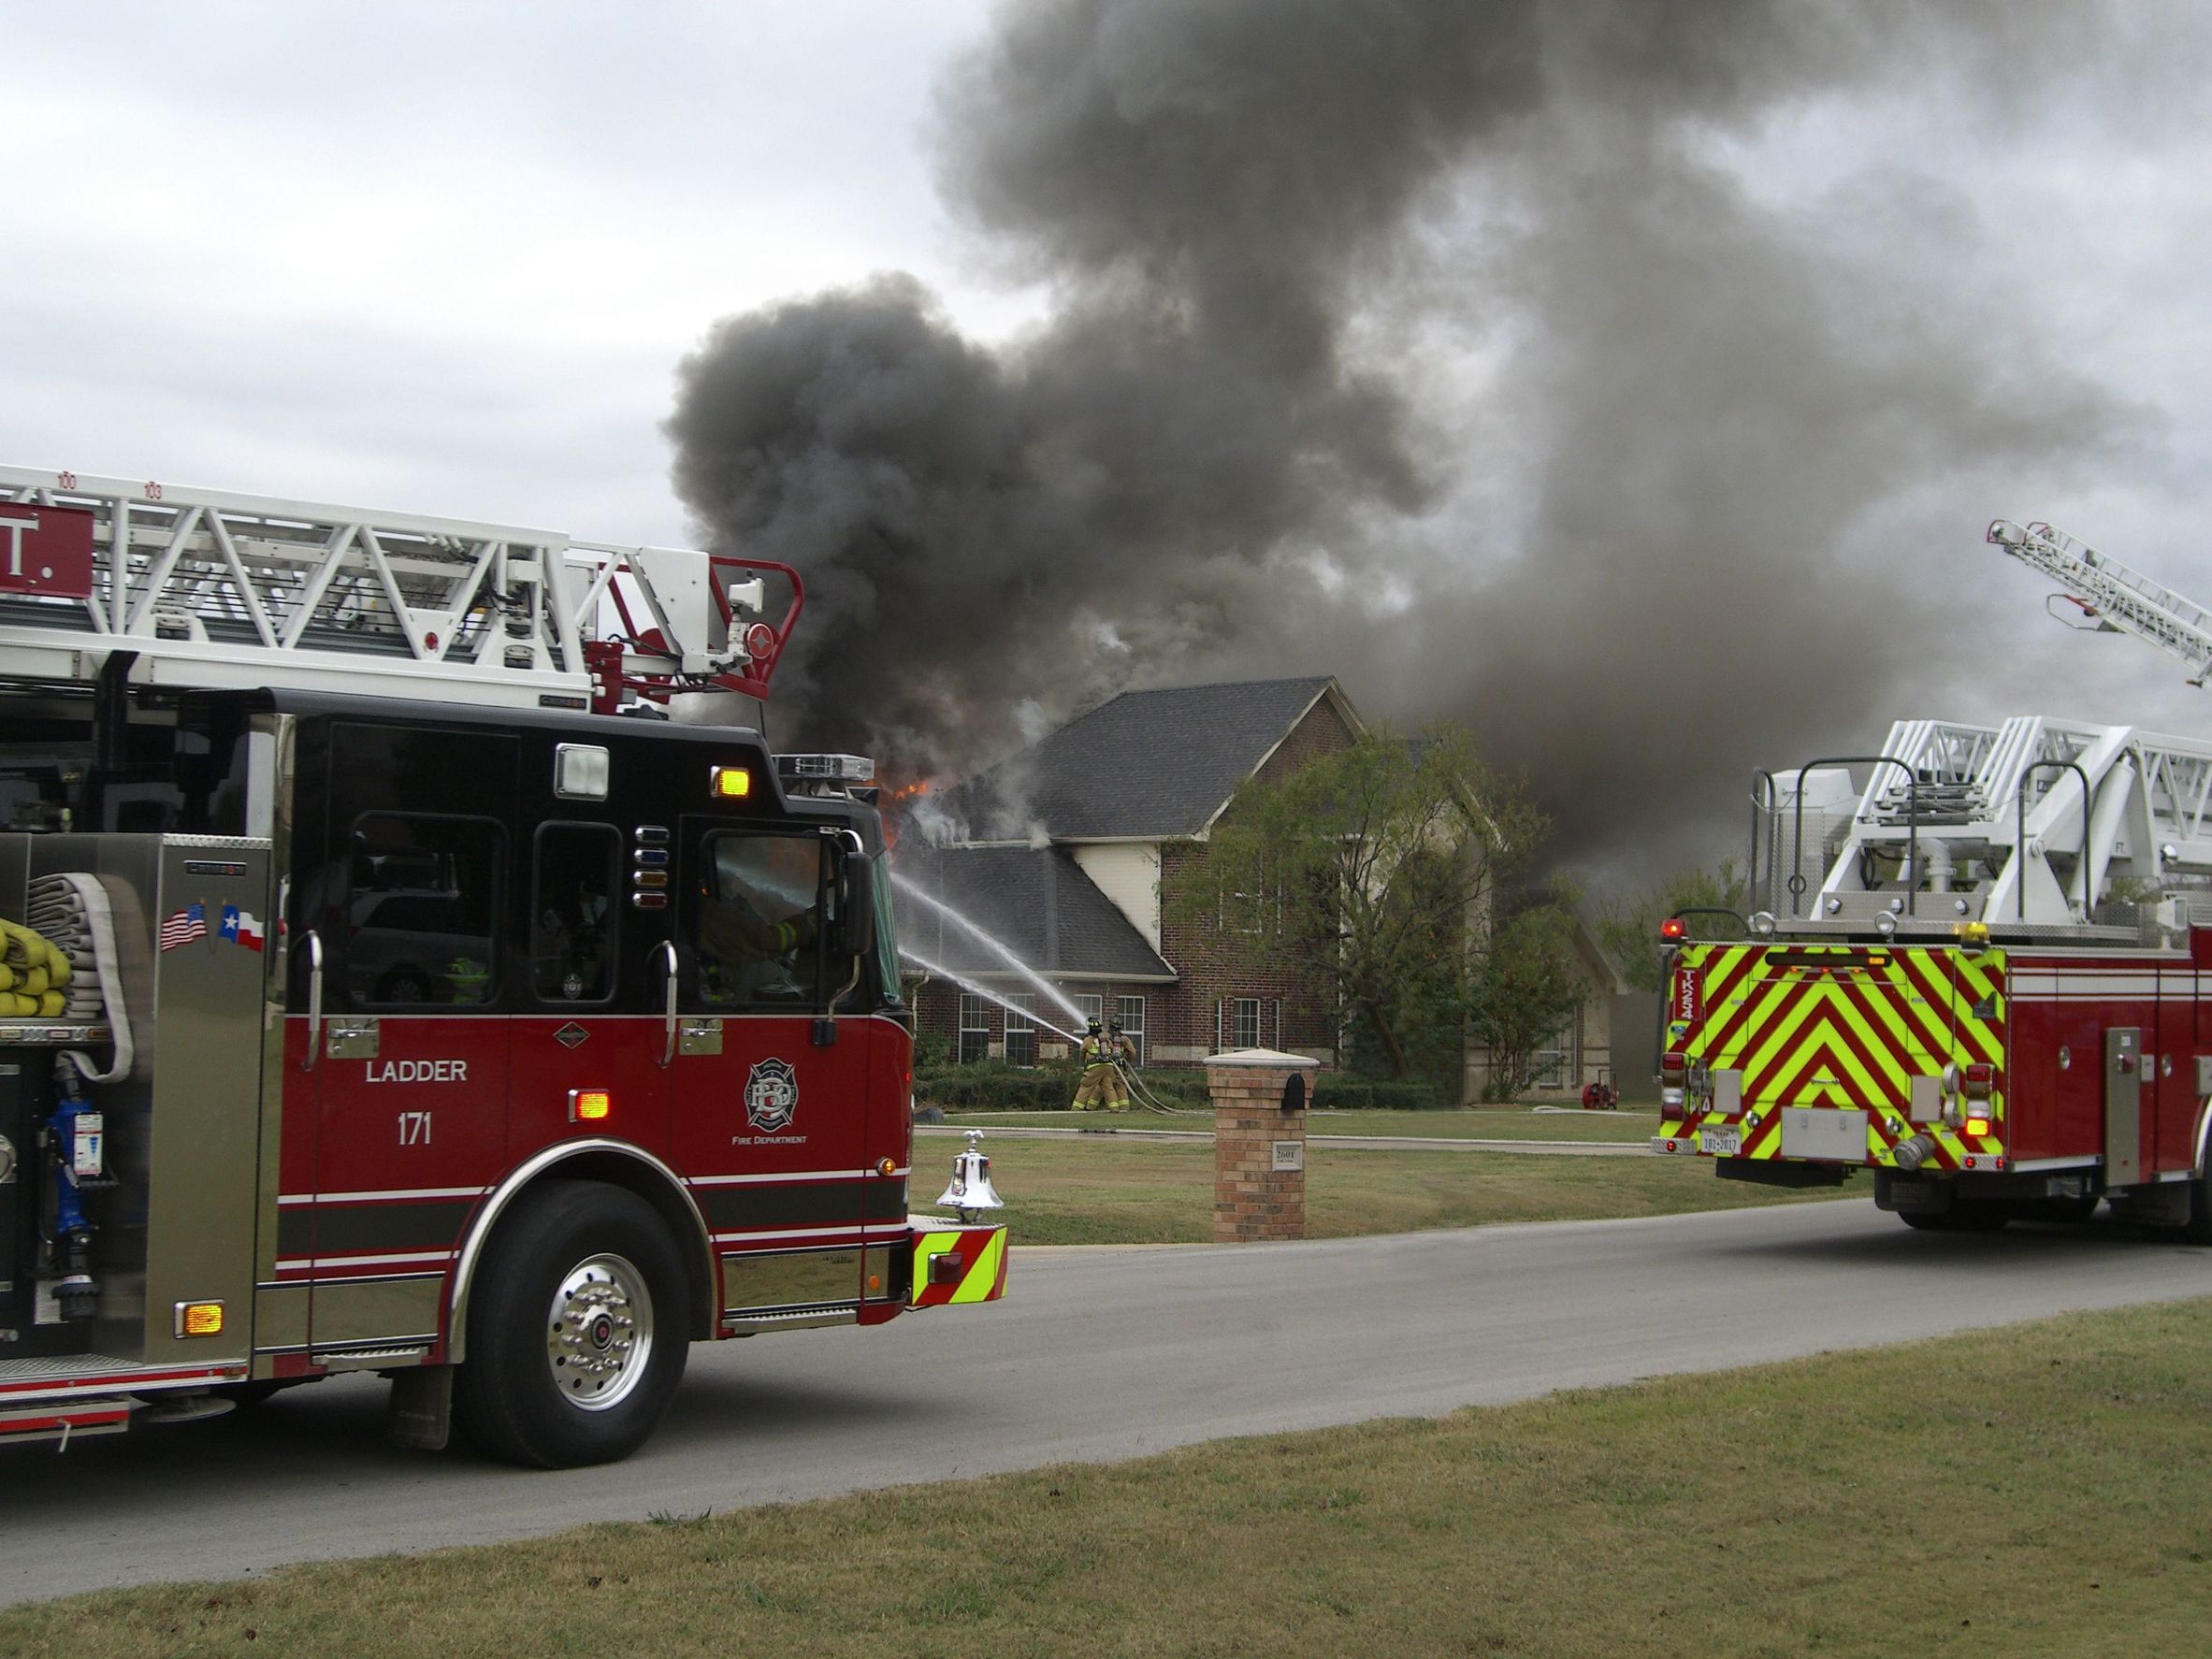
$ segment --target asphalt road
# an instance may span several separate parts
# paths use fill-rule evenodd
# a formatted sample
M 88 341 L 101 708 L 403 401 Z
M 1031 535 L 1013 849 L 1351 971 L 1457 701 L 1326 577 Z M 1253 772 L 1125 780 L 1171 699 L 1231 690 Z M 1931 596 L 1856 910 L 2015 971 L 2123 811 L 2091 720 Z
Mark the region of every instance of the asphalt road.
M 2011 1321 L 2057 1311 L 2212 1293 L 2212 1251 L 2134 1240 L 2112 1226 L 1959 1236 L 1914 1233 L 1858 1201 L 1620 1221 L 1539 1224 L 1277 1246 L 1050 1251 L 1018 1257 L 1005 1303 L 908 1317 L 883 1330 L 799 1332 L 699 1348 L 672 1415 L 643 1453 L 615 1468 L 550 1474 L 517 1471 L 459 1451 L 436 1457 L 388 1449 L 381 1439 L 383 1388 L 366 1378 L 296 1389 L 258 1411 L 51 1448 L 0 1450 L 0 1602 L 44 1597 L 123 1582 L 243 1576 L 294 1560 L 427 1549 L 541 1534 L 589 1521 L 698 1512 L 1074 1461 L 1123 1459 L 1210 1438 L 1420 1413 L 1672 1372 L 1713 1369 Z

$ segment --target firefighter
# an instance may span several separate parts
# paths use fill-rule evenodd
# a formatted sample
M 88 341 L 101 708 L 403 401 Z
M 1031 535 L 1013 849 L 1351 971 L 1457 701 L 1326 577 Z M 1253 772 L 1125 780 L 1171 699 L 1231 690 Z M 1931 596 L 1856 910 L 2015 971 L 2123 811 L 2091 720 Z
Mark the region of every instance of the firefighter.
M 1107 1021 L 1108 1043 L 1114 1064 L 1112 1082 L 1113 1096 L 1109 1104 L 1109 1111 L 1125 1113 L 1133 1109 L 1128 1073 L 1136 1063 L 1135 1046 L 1125 1034 L 1120 1020 L 1117 1017 Z
M 758 839 L 748 843 L 726 836 L 716 845 L 713 870 L 701 896 L 697 926 L 701 960 L 713 994 L 726 1000 L 802 1001 L 811 974 L 801 954 L 813 944 L 818 930 L 818 913 L 796 894 L 813 895 L 816 853 L 811 844 Z
M 1071 1110 L 1085 1111 L 1099 1106 L 1115 1109 L 1114 1102 L 1120 1088 L 1114 1066 L 1115 1052 L 1104 1031 L 1099 1017 L 1093 1017 L 1087 1021 L 1087 1031 L 1078 1050 L 1082 1070 Z

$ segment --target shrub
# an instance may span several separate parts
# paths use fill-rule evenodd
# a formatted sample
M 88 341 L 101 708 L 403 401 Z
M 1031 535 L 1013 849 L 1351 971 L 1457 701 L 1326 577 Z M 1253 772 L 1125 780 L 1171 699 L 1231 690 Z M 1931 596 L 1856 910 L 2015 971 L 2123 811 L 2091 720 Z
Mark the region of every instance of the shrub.
M 1026 1069 L 993 1060 L 925 1069 L 918 1064 L 915 1076 L 916 1102 L 957 1111 L 1050 1111 L 1066 1109 L 1071 1104 L 1079 1074 L 1073 1064 L 1049 1064 Z M 1337 1111 L 1380 1109 L 1418 1110 L 1440 1109 L 1451 1104 L 1431 1083 L 1367 1078 L 1323 1071 L 1311 1080 L 1313 1106 Z M 1195 1067 L 1141 1071 L 1136 1077 L 1142 1090 L 1168 1107 L 1205 1108 L 1209 1099 L 1204 1070 Z
M 1416 1080 L 1370 1079 L 1326 1072 L 1317 1075 L 1312 1086 L 1311 1104 L 1318 1109 L 1340 1111 L 1364 1110 L 1402 1110 L 1412 1111 L 1444 1109 L 1453 1104 L 1431 1083 Z
M 955 1110 L 1033 1111 L 1064 1109 L 1070 1104 L 1076 1083 L 1073 1068 L 1065 1066 L 1015 1067 L 1001 1061 L 984 1061 L 924 1071 L 918 1066 L 915 1078 L 916 1100 Z

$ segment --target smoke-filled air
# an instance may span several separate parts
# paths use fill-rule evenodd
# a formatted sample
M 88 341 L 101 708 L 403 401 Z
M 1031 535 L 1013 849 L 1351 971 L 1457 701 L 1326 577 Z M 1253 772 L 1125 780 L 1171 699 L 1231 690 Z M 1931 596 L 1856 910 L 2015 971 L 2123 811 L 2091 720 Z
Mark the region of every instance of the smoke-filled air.
M 1120 688 L 1220 676 L 1334 672 L 1371 719 L 1457 718 L 1497 762 L 1527 772 L 1573 851 L 1607 856 L 1629 801 L 1647 837 L 1656 804 L 1730 822 L 1749 767 L 1867 744 L 1888 718 L 1964 682 L 1958 602 L 1991 573 L 1952 554 L 1989 517 L 2156 433 L 2078 362 L 2059 360 L 2012 297 L 2023 268 L 2020 227 L 1990 224 L 1966 188 L 1904 155 L 1822 157 L 1823 112 L 1909 98 L 2002 138 L 2075 84 L 2156 59 L 2158 42 L 2097 7 L 2001 0 L 1939 6 L 1805 0 L 1021 0 L 944 79 L 931 136 L 943 199 L 992 274 L 1048 296 L 1041 321 L 1010 340 L 966 338 L 915 279 L 894 272 L 720 321 L 682 369 L 672 433 L 677 489 L 714 545 L 793 563 L 807 578 L 810 613 L 778 678 L 778 743 L 872 748 L 894 776 L 957 772 L 1004 755 L 1036 719 L 1071 714 Z M 1777 194 L 1757 158 L 1780 143 L 1821 183 Z

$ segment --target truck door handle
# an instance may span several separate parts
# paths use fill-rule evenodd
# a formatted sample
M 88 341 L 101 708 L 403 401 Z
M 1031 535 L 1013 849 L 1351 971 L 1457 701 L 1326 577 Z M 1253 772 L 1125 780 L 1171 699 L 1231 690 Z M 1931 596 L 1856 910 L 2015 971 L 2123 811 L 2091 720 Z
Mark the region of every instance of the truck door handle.
M 678 1043 L 678 977 L 676 950 L 672 942 L 663 941 L 656 951 L 656 959 L 660 963 L 664 978 L 664 1051 L 658 1062 L 660 1068 L 665 1069 L 672 1065 Z
M 304 939 L 309 965 L 307 1048 L 302 1070 L 313 1070 L 319 1056 L 323 1017 L 324 959 L 322 942 L 317 931 L 309 930 Z

